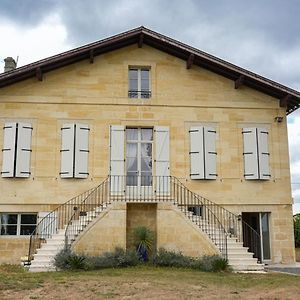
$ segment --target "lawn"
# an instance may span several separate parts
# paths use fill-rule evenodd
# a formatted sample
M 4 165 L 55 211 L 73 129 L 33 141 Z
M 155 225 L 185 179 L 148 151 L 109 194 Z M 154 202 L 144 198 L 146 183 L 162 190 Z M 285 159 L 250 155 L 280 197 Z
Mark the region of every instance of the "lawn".
M 299 262 L 300 262 L 300 248 L 297 248 L 295 249 L 296 253 L 296 261 Z
M 138 267 L 123 269 L 107 269 L 99 271 L 79 272 L 27 273 L 18 268 L 10 266 L 0 266 L 0 299 L 116 299 L 214 299 L 294 299 L 294 295 L 300 295 L 299 277 L 274 273 L 262 274 L 205 273 L 188 269 L 180 269 L 145 267 Z

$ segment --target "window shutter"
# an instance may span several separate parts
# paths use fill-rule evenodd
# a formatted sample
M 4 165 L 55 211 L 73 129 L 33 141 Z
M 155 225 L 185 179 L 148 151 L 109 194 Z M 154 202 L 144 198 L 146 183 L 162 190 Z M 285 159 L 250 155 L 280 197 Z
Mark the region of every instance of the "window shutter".
M 75 132 L 75 172 L 74 177 L 77 178 L 87 178 L 89 174 L 88 171 L 88 165 L 89 143 L 89 126 L 86 124 L 75 124 L 76 127 Z
M 191 179 L 204 179 L 205 177 L 204 166 L 204 145 L 203 147 L 204 139 L 204 131 L 202 126 L 197 126 L 199 127 L 191 127 L 189 131 L 190 135 L 190 173 Z
M 260 179 L 267 180 L 269 180 L 271 176 L 270 174 L 269 165 L 269 160 L 268 139 L 268 130 L 264 128 L 257 128 L 258 147 L 259 175 Z
M 169 178 L 170 174 L 169 161 L 169 128 L 164 126 L 155 126 L 155 152 L 156 156 L 155 163 L 156 179 L 157 177 L 156 184 L 156 193 L 161 194 L 169 194 L 170 186 Z
M 32 129 L 33 131 L 32 125 L 29 123 L 18 123 L 17 147 L 16 164 L 16 177 L 30 177 L 31 172 L 30 171 L 30 165 L 31 151 L 32 153 L 31 147 Z
M 5 123 L 5 125 L 3 129 L 4 131 L 4 139 L 2 153 L 2 177 L 14 177 L 14 165 L 15 153 L 16 127 L 16 123 Z
M 258 155 L 257 150 L 258 146 L 257 143 L 256 128 L 243 128 L 242 134 L 243 132 L 244 150 L 243 154 L 244 158 L 244 175 L 245 179 L 259 179 L 258 160 Z
M 217 175 L 216 170 L 216 159 L 217 155 L 216 150 L 216 129 L 212 127 L 204 127 L 204 143 L 205 143 L 204 147 L 205 171 L 205 179 L 216 179 Z
M 40 238 L 44 238 L 45 239 L 51 237 L 51 235 L 56 233 L 57 229 L 58 221 L 56 212 L 39 212 L 38 214 L 38 218 L 37 223 L 38 227 L 37 229 L 40 236 Z
M 111 192 L 117 194 L 124 193 L 125 187 L 125 148 L 125 130 L 124 126 L 120 125 L 111 125 L 110 128 L 110 162 L 111 188 Z
M 61 178 L 71 178 L 73 177 L 74 157 L 74 124 L 68 124 L 70 123 L 66 124 L 63 124 L 63 126 L 61 129 L 61 136 L 62 140 L 61 147 L 60 153 L 61 151 L 61 170 L 60 172 Z

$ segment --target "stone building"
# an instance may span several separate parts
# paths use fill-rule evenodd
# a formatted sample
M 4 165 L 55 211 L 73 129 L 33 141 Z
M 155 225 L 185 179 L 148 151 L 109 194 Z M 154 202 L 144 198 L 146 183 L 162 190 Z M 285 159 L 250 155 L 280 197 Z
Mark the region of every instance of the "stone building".
M 67 241 L 75 251 L 96 254 L 113 249 L 117 246 L 132 248 L 132 231 L 136 226 L 145 225 L 155 232 L 155 246 L 180 251 L 188 255 L 198 255 L 219 253 L 229 259 L 230 263 L 238 269 L 255 269 L 256 262 L 291 263 L 295 261 L 292 214 L 292 203 L 286 116 L 299 107 L 299 92 L 143 27 L 134 29 L 16 69 L 9 69 L 0 75 L 0 121 L 3 128 L 0 132 L 1 153 L 0 204 L 1 225 L 0 248 L 0 263 L 19 263 L 21 256 L 27 255 L 30 242 L 30 258 L 41 262 L 36 266 L 41 268 L 50 255 L 50 248 L 55 252 L 61 246 L 66 235 Z M 52 245 L 47 251 L 46 245 Z

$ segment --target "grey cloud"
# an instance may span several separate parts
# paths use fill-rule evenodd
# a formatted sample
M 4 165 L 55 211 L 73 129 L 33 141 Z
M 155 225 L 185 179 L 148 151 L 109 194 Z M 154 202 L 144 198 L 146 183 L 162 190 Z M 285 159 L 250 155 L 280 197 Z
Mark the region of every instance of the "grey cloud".
M 5 0 L 0 0 L 0 15 L 1 19 L 8 19 L 13 22 L 19 25 L 24 26 L 34 26 L 43 20 L 43 18 L 56 9 L 59 0 L 38 0 L 40 1 L 32 0 L 23 0 L 19 1 Z

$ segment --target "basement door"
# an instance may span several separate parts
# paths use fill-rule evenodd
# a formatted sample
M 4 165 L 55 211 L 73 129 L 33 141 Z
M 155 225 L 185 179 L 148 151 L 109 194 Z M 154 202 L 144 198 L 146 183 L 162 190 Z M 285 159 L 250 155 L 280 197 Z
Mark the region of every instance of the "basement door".
M 249 225 L 257 232 L 259 233 L 260 237 L 260 243 L 261 247 L 260 248 L 255 245 L 255 241 L 252 239 L 250 230 L 245 226 L 243 224 L 243 230 L 244 246 L 249 247 L 249 251 L 254 253 L 254 257 L 256 257 L 263 261 L 267 261 L 271 259 L 270 243 L 269 220 L 270 213 L 262 212 L 257 213 L 253 212 L 253 213 L 246 212 L 242 214 L 242 219 Z
M 153 164 L 152 160 L 153 132 L 153 128 L 126 128 L 126 194 L 129 196 L 138 196 L 142 198 L 146 198 L 152 195 L 153 191 L 153 185 L 152 168 Z

